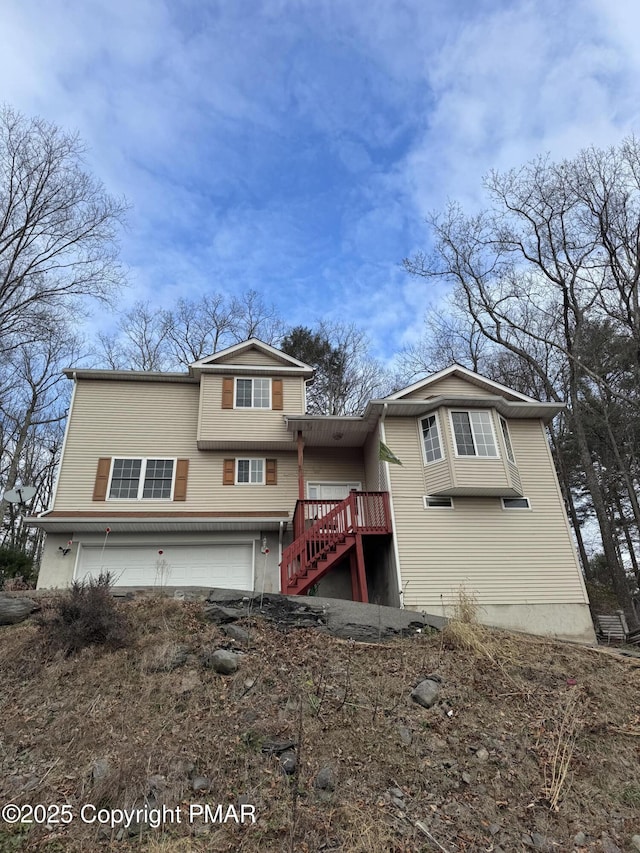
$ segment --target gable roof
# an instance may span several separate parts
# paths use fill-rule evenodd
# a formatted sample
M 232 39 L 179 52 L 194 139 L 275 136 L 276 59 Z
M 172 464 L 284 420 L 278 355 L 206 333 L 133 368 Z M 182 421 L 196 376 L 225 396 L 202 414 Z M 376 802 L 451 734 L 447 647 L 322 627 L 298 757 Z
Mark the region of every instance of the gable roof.
M 189 368 L 209 368 L 217 366 L 223 363 L 227 366 L 233 363 L 230 357 L 239 355 L 254 349 L 271 357 L 282 365 L 291 368 L 296 368 L 303 371 L 313 372 L 313 368 L 268 344 L 256 338 L 252 338 L 226 348 L 191 364 Z
M 539 401 L 483 376 L 459 364 L 454 364 L 449 367 L 435 373 L 423 379 L 384 398 L 386 400 L 400 400 L 409 394 L 422 389 L 426 389 L 431 385 L 450 376 L 456 376 L 472 383 L 485 390 L 488 394 L 502 396 L 506 395 L 513 400 L 517 400 L 529 403 L 539 403 Z

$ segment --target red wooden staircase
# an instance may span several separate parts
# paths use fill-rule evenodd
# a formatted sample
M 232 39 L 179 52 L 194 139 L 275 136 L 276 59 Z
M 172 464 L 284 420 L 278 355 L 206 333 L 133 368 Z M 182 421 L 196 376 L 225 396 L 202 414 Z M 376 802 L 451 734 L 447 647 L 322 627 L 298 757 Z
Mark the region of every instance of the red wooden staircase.
M 388 492 L 361 492 L 353 491 L 343 501 L 321 500 L 299 500 L 296 505 L 293 521 L 295 540 L 284 550 L 281 565 L 281 590 L 284 595 L 303 595 L 336 565 L 348 557 L 351 565 L 352 595 L 354 600 L 367 602 L 368 598 L 362 541 L 362 535 L 385 535 L 391 533 Z

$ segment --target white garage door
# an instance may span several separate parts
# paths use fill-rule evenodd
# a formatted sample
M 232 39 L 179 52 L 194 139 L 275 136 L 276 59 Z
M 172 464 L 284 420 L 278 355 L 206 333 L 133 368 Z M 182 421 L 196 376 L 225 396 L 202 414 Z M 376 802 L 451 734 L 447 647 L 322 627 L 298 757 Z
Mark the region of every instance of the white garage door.
M 160 555 L 158 548 L 151 546 L 115 545 L 82 547 L 76 573 L 77 579 L 97 578 L 100 573 L 108 571 L 113 575 L 115 586 L 198 586 L 253 590 L 253 549 L 251 543 L 237 544 L 168 545 Z

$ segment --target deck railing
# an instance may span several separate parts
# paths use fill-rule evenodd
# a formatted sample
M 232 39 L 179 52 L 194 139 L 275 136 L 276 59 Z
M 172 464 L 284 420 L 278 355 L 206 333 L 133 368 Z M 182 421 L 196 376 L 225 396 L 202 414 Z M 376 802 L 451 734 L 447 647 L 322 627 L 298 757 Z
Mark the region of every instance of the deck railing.
M 361 492 L 353 491 L 343 500 L 298 500 L 294 513 L 293 524 L 295 540 L 284 551 L 281 565 L 283 588 L 297 575 L 305 574 L 310 564 L 316 565 L 318 560 L 338 548 L 350 534 L 385 534 L 391 532 L 388 492 Z

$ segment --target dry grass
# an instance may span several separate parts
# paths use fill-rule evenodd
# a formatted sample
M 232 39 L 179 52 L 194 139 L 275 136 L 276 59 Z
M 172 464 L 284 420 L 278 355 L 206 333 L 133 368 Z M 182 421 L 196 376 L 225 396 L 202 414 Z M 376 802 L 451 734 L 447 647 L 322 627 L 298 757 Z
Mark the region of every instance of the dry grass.
M 569 781 L 569 773 L 578 735 L 584 726 L 584 716 L 587 706 L 582 690 L 576 689 L 561 695 L 557 703 L 549 709 L 540 723 L 540 730 L 536 746 L 541 759 L 544 776 L 543 797 L 548 803 L 551 810 L 558 811 L 561 799 Z
M 638 808 L 634 787 L 638 756 L 637 721 L 639 671 L 616 659 L 551 641 L 497 632 L 463 621 L 444 634 L 373 645 L 346 643 L 311 630 L 285 632 L 253 615 L 251 648 L 243 650 L 239 673 L 226 679 L 201 666 L 202 651 L 231 644 L 218 628 L 203 621 L 199 604 L 152 598 L 122 604 L 137 625 L 135 646 L 109 653 L 91 647 L 73 658 L 40 656 L 37 627 L 26 623 L 4 629 L 0 649 L 0 712 L 4 723 L 0 736 L 0 799 L 6 802 L 94 803 L 117 809 L 153 802 L 186 809 L 190 803 L 237 803 L 239 796 L 256 806 L 258 822 L 243 827 L 184 822 L 120 840 L 76 819 L 70 827 L 31 826 L 24 833 L 0 823 L 0 850 L 84 853 L 109 849 L 177 853 L 184 851 L 388 851 L 398 853 L 429 850 L 480 851 L 498 843 L 505 850 L 521 850 L 521 833 L 536 831 L 555 839 L 561 849 L 572 849 L 572 835 L 580 829 L 598 839 L 605 829 L 624 849 L 626 836 L 637 831 Z M 262 743 L 271 737 L 290 738 L 300 746 L 298 776 L 286 777 L 276 756 L 262 753 Z M 423 675 L 437 670 L 443 679 L 441 704 L 427 711 L 409 700 L 410 689 Z M 313 786 L 317 772 L 330 765 L 336 777 L 336 791 L 319 791 Z M 193 775 L 208 777 L 209 791 L 193 793 Z M 98 758 L 108 761 L 108 773 L 97 780 L 92 772 Z M 177 649 L 186 649 L 186 661 L 169 667 Z M 394 787 L 402 791 L 401 808 L 387 794 Z M 479 761 L 480 747 L 489 757 Z

